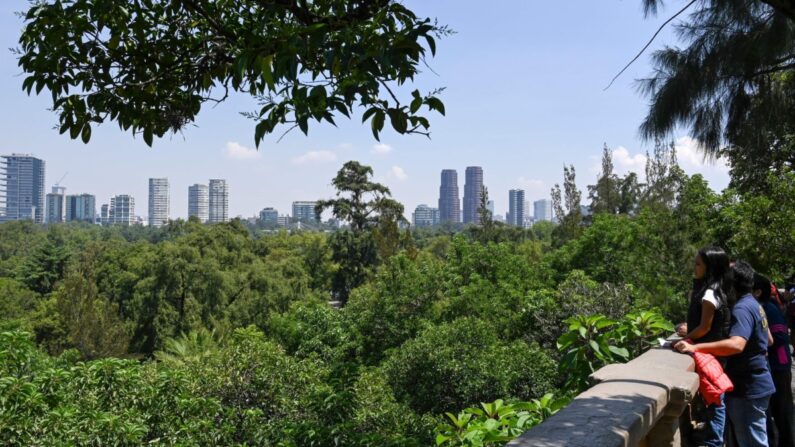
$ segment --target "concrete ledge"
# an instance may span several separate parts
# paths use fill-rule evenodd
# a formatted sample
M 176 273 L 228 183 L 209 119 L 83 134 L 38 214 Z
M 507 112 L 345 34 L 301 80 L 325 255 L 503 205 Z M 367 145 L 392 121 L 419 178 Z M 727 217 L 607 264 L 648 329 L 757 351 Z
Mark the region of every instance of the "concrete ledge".
M 698 377 L 694 372 L 694 361 L 689 357 L 664 348 L 650 350 L 628 363 L 609 365 L 595 372 L 590 379 L 595 385 L 579 395 L 563 410 L 507 445 L 513 447 L 625 447 L 641 445 L 675 445 L 678 441 L 678 417 L 698 390 Z

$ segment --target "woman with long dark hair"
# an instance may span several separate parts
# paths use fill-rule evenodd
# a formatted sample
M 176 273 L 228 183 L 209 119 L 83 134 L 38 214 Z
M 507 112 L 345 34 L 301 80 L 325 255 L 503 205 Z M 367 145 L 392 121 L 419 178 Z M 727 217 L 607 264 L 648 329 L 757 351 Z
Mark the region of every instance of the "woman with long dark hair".
M 728 337 L 731 322 L 731 313 L 730 308 L 732 292 L 729 257 L 723 249 L 716 247 L 705 247 L 698 251 L 694 261 L 693 288 L 691 292 L 686 325 L 679 330 L 679 335 L 696 343 L 714 342 Z M 703 444 L 712 447 L 722 447 L 726 415 L 726 408 L 723 402 L 725 396 L 721 396 L 721 404 L 706 406 L 706 423 Z

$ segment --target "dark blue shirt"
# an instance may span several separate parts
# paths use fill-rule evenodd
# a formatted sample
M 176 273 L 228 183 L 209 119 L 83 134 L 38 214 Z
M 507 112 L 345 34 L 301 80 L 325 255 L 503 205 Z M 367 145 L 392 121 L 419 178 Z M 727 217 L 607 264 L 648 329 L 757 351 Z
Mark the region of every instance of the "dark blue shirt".
M 743 351 L 739 354 L 727 357 L 726 373 L 734 385 L 734 390 L 728 394 L 734 397 L 753 399 L 772 395 L 775 391 L 767 360 L 768 323 L 764 310 L 752 295 L 746 294 L 733 306 L 730 337 L 738 336 L 744 338 L 747 342 Z
M 771 301 L 763 302 L 763 308 L 766 314 L 769 327 L 774 339 L 774 344 L 768 347 L 768 358 L 771 371 L 789 371 L 791 367 L 792 359 L 789 345 L 790 343 L 786 318 L 776 304 Z

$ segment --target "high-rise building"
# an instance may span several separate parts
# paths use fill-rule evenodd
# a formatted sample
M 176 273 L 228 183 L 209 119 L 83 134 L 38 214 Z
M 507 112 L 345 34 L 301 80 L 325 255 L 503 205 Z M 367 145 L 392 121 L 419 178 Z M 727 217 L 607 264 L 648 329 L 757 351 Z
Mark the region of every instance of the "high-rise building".
M 45 215 L 45 191 L 44 187 L 45 173 L 45 162 L 31 155 L 21 154 L 13 154 L 0 157 L 0 221 L 19 220 L 32 220 L 36 223 L 43 223 Z
M 78 195 L 66 195 L 65 220 L 68 222 L 75 221 L 94 222 L 96 211 L 96 203 L 95 196 L 90 194 L 82 194 Z
M 111 224 L 115 224 L 130 225 L 137 222 L 134 210 L 134 198 L 129 195 L 118 195 L 111 198 L 108 216 L 108 222 Z
M 189 187 L 188 217 L 197 217 L 201 223 L 207 223 L 209 219 L 209 189 L 207 185 L 199 184 L 195 184 Z
M 319 220 L 315 213 L 315 207 L 317 203 L 313 201 L 297 201 L 292 203 L 292 215 L 293 221 L 298 222 L 315 222 Z
M 60 223 L 65 221 L 65 190 L 66 188 L 58 186 L 54 186 L 51 193 L 46 194 L 46 214 L 45 223 Z
M 277 225 L 278 221 L 279 215 L 277 210 L 271 207 L 267 207 L 260 211 L 259 219 L 263 224 Z
M 228 189 L 226 180 L 222 179 L 210 179 L 209 184 L 209 199 L 208 203 L 209 207 L 208 218 L 208 222 L 212 224 L 226 222 L 229 220 L 228 215 Z
M 169 183 L 167 178 L 149 178 L 148 220 L 149 226 L 154 227 L 160 227 L 168 223 L 170 211 L 169 188 Z
M 488 200 L 487 203 L 487 209 L 493 219 L 493 217 L 495 213 L 495 204 L 493 200 Z
M 553 219 L 552 202 L 548 199 L 543 199 L 534 202 L 534 222 L 545 221 L 552 221 Z
M 452 169 L 445 169 L 441 171 L 441 183 L 438 204 L 440 222 L 458 223 L 461 221 L 459 193 L 457 179 L 457 171 Z
M 463 223 L 476 223 L 479 221 L 478 210 L 480 206 L 481 198 L 483 190 L 483 171 L 481 167 L 473 166 L 466 168 L 465 175 L 465 180 L 463 204 Z
M 110 208 L 109 204 L 102 204 L 101 207 L 100 217 L 100 221 L 101 225 L 108 225 L 111 223 L 110 220 Z
M 509 207 L 507 224 L 523 228 L 525 220 L 525 191 L 520 189 L 513 189 L 509 191 Z
M 425 204 L 420 204 L 415 209 L 412 217 L 413 223 L 415 227 L 429 227 L 440 224 L 439 208 L 432 208 Z

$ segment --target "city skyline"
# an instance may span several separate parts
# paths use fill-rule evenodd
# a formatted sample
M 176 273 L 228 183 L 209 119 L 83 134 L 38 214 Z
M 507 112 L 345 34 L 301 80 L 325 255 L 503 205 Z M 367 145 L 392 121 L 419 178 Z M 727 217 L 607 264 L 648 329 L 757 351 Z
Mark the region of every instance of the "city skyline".
M 638 125 L 646 110 L 646 99 L 636 93 L 633 80 L 647 76 L 650 69 L 647 56 L 638 60 L 608 91 L 603 87 L 657 29 L 662 19 L 644 20 L 638 5 L 630 2 L 584 3 L 573 11 L 542 4 L 509 0 L 489 10 L 467 2 L 406 0 L 411 9 L 450 25 L 458 33 L 438 41 L 438 56 L 428 61 L 434 72 L 425 71 L 406 90 L 447 87 L 440 97 L 446 105 L 447 116 L 431 115 L 431 138 L 398 135 L 387 128 L 376 142 L 368 126 L 361 125 L 361 110 L 350 120 L 337 120 L 337 126 L 315 125 L 308 136 L 294 130 L 277 143 L 278 135 L 265 139 L 257 151 L 253 143 L 254 122 L 239 115 L 257 104 L 249 98 L 235 94 L 224 104 L 202 110 L 197 122 L 182 133 L 156 140 L 153 149 L 111 124 L 94 127 L 89 145 L 57 133 L 46 93 L 29 96 L 20 90 L 22 81 L 14 54 L 8 51 L 0 53 L 0 87 L 5 105 L 0 109 L 1 153 L 26 152 L 47 160 L 47 190 L 68 171 L 67 192 L 90 192 L 103 204 L 116 194 L 129 194 L 139 199 L 139 211 L 146 214 L 147 177 L 168 177 L 172 187 L 170 217 L 187 218 L 188 205 L 187 186 L 214 178 L 226 178 L 230 193 L 228 216 L 252 216 L 265 206 L 288 211 L 292 201 L 328 198 L 335 193 L 329 182 L 346 160 L 357 160 L 374 168 L 375 180 L 387 185 L 408 211 L 423 203 L 436 207 L 439 169 L 454 167 L 459 170 L 462 191 L 465 166 L 483 166 L 497 214 L 505 214 L 509 189 L 524 189 L 529 200 L 547 197 L 555 183 L 561 183 L 563 164 L 575 164 L 580 191 L 595 182 L 603 143 L 611 146 L 619 175 L 630 169 L 643 174 L 643 157 L 654 145 L 638 138 Z M 685 172 L 703 174 L 718 191 L 729 183 L 726 166 L 706 164 L 687 134 L 679 131 L 673 136 Z M 25 0 L 11 0 L 0 3 L 0 40 L 6 48 L 16 46 L 21 22 L 13 13 L 28 7 Z M 665 29 L 649 51 L 676 40 L 672 33 Z M 533 73 L 532 83 L 514 80 L 509 73 Z M 577 31 L 565 36 L 558 24 L 568 23 Z M 481 25 L 490 19 L 503 24 L 496 30 Z M 478 70 L 468 70 L 474 55 L 480 61 Z

